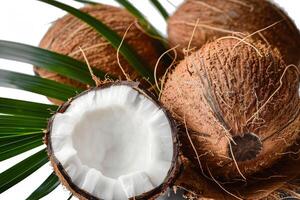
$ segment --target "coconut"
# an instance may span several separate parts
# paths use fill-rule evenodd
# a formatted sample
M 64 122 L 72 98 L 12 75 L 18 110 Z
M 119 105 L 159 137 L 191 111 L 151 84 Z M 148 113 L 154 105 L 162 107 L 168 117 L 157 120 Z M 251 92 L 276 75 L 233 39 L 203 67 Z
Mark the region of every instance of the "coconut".
M 81 61 L 85 62 L 84 57 L 79 48 L 82 48 L 86 56 L 89 63 L 93 68 L 101 70 L 106 73 L 118 77 L 125 78 L 120 66 L 124 69 L 125 73 L 129 75 L 132 80 L 139 78 L 138 74 L 130 64 L 120 55 L 120 63 L 118 63 L 117 54 L 117 50 L 104 38 L 96 31 L 88 25 L 77 18 L 69 14 L 68 14 L 63 17 L 55 21 L 43 38 L 40 43 L 40 47 L 66 55 L 67 55 Z M 80 10 L 89 14 L 102 22 L 114 31 L 122 38 L 128 28 L 128 31 L 125 36 L 125 40 L 136 52 L 151 69 L 154 69 L 156 63 L 160 55 L 157 50 L 157 45 L 156 41 L 143 32 L 137 23 L 136 19 L 127 11 L 121 8 L 100 4 L 98 5 L 89 5 L 82 8 Z M 70 85 L 81 88 L 86 88 L 86 85 L 49 71 L 36 67 L 35 71 L 39 76 Z M 158 74 L 160 74 L 161 67 L 158 67 Z
M 48 154 L 55 171 L 62 183 L 74 194 L 81 199 L 91 199 L 122 200 L 131 198 L 136 199 L 153 199 L 172 185 L 180 171 L 180 162 L 178 154 L 178 145 L 176 137 L 177 132 L 174 122 L 158 102 L 147 92 L 139 88 L 136 83 L 122 82 L 107 83 L 99 87 L 89 89 L 62 105 L 49 122 L 48 130 L 45 138 Z
M 300 61 L 300 34 L 297 28 L 293 22 L 284 11 L 269 1 L 265 0 L 186 0 L 169 19 L 168 24 L 168 34 L 169 42 L 174 46 L 179 44 L 181 48 L 179 52 L 183 58 L 184 52 L 181 50 L 188 47 L 190 42 L 190 49 L 194 48 L 199 49 L 205 44 L 223 36 L 234 35 L 243 38 L 251 35 L 256 39 L 264 40 L 265 43 L 278 48 L 287 64 L 298 64 Z M 194 27 L 196 31 L 193 33 Z
M 245 181 L 229 180 L 231 181 L 221 181 L 212 175 L 213 176 L 208 177 L 198 172 L 201 172 L 201 168 L 199 164 L 195 165 L 187 159 L 182 156 L 183 168 L 182 172 L 175 183 L 175 188 L 181 189 L 186 193 L 183 195 L 190 199 L 204 199 L 233 200 L 240 199 L 238 200 L 269 199 L 274 199 L 274 196 L 282 195 L 283 193 L 295 196 L 294 191 L 299 191 L 299 178 L 300 174 L 299 170 L 300 160 L 299 143 L 293 146 L 290 150 L 291 153 L 287 154 L 274 165 L 272 167 L 262 171 L 253 175 Z
M 242 42 L 236 39 L 223 38 L 207 44 L 198 51 L 187 57 L 169 74 L 163 90 L 161 100 L 177 120 L 181 122 L 184 128 L 180 134 L 180 138 L 184 155 L 201 168 L 198 172 L 206 177 L 213 177 L 220 180 L 233 181 L 240 180 L 244 181 L 250 179 L 254 174 L 270 168 L 286 154 L 299 136 L 300 119 L 299 90 L 299 69 L 293 65 L 287 66 L 278 51 L 267 46 L 260 41 L 252 41 Z

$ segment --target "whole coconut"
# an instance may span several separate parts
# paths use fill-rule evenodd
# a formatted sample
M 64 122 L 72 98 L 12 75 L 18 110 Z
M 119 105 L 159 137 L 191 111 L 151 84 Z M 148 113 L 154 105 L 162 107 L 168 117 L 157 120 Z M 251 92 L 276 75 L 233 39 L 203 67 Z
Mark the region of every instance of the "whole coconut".
M 198 165 L 198 157 L 201 163 L 202 173 L 209 177 L 213 176 L 228 180 L 241 179 L 246 179 L 253 174 L 270 167 L 283 156 L 294 143 L 299 136 L 300 128 L 300 102 L 298 90 L 299 86 L 299 69 L 295 66 L 286 66 L 278 50 L 270 48 L 259 41 L 255 42 L 249 41 L 245 43 L 235 39 L 221 39 L 205 45 L 198 51 L 187 57 L 169 74 L 162 93 L 161 101 L 182 124 L 186 124 L 188 131 L 184 130 L 180 135 L 183 145 L 182 149 L 185 156 L 192 160 L 194 164 Z
M 168 34 L 169 42 L 174 46 L 179 44 L 180 46 L 179 52 L 183 58 L 183 48 L 187 48 L 192 36 L 192 34 L 198 19 L 198 25 L 195 31 L 190 47 L 198 49 L 202 47 L 206 43 L 214 40 L 219 37 L 231 35 L 237 35 L 243 38 L 250 34 L 254 33 L 253 38 L 264 40 L 264 43 L 278 48 L 287 64 L 298 64 L 300 61 L 300 34 L 297 28 L 290 18 L 278 7 L 269 1 L 265 0 L 186 0 L 169 19 L 168 24 Z
M 83 55 L 79 48 L 80 46 L 85 53 L 90 64 L 94 68 L 99 69 L 107 73 L 116 77 L 125 78 L 118 64 L 117 57 L 117 50 L 112 47 L 109 42 L 96 31 L 88 25 L 77 18 L 69 14 L 68 14 L 63 17 L 54 22 L 54 23 L 40 42 L 40 47 L 48 49 L 74 58 L 81 61 L 85 62 Z M 125 41 L 132 47 L 143 60 L 146 63 L 153 69 L 160 55 L 157 50 L 157 42 L 151 38 L 146 34 L 135 24 L 136 20 L 129 12 L 121 8 L 100 4 L 86 6 L 79 10 L 87 13 L 96 18 L 112 29 L 114 31 L 122 38 L 126 31 L 130 27 L 126 35 Z M 35 72 L 42 77 L 81 88 L 86 88 L 86 85 L 41 68 L 36 67 Z M 131 65 L 120 55 L 120 62 L 125 71 L 130 77 L 132 79 L 138 79 L 138 71 L 137 73 Z M 160 68 L 158 68 L 158 75 L 160 72 Z

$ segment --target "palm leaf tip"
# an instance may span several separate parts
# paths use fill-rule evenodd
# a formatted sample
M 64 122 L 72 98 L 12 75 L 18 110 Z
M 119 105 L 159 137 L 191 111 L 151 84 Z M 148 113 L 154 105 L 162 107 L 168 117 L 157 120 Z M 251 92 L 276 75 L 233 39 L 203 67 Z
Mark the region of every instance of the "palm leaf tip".
M 168 13 L 158 0 L 150 0 L 151 2 L 157 9 L 163 17 L 166 21 L 169 17 L 169 14 Z
M 36 189 L 26 200 L 38 200 L 52 192 L 54 189 L 58 187 L 60 183 L 58 178 L 54 172 Z
M 74 0 L 81 3 L 96 5 L 100 3 L 98 3 L 93 1 L 87 0 Z
M 127 0 L 116 0 L 119 4 L 123 6 L 133 15 L 139 20 L 139 22 L 143 27 L 152 37 L 157 38 L 163 39 L 163 37 L 159 31 L 154 27 L 140 11 Z

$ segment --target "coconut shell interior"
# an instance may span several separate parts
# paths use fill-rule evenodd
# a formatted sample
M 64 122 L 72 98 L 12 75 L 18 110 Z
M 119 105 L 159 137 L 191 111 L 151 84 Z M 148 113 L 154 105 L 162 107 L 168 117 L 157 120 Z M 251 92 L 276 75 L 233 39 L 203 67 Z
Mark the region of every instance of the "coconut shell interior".
M 171 128 L 172 132 L 173 148 L 173 157 L 170 168 L 166 177 L 162 183 L 157 187 L 150 191 L 134 197 L 133 199 L 154 199 L 164 192 L 170 187 L 172 187 L 179 174 L 181 173 L 182 168 L 181 161 L 179 155 L 179 145 L 177 137 L 177 129 L 174 121 L 170 117 L 169 119 L 170 114 L 162 107 L 160 107 L 165 114 L 168 118 Z M 80 199 L 99 199 L 97 198 L 81 188 L 78 185 L 74 184 L 71 178 L 66 171 L 63 166 L 60 162 L 56 157 L 53 148 L 51 137 L 52 131 L 55 115 L 49 122 L 48 126 L 48 130 L 45 137 L 45 142 L 47 146 L 47 150 L 49 158 L 55 171 L 63 185 L 67 187 L 70 191 Z M 98 87 L 90 89 L 69 100 L 69 101 L 63 104 L 57 111 L 57 113 L 63 113 L 67 111 L 69 107 L 76 99 L 85 95 L 92 91 L 96 91 L 116 86 L 125 86 L 132 87 L 136 91 L 142 95 L 143 95 L 153 103 L 158 106 L 161 106 L 159 102 L 155 100 L 156 98 L 150 93 L 139 87 L 137 83 L 129 82 L 115 82 L 111 83 L 107 83 Z

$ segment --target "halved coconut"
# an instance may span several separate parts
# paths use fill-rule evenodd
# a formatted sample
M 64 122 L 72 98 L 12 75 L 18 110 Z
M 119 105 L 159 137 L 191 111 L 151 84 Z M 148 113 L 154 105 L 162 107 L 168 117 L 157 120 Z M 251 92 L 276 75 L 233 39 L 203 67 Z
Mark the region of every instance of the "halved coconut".
M 49 123 L 48 131 L 45 138 L 49 156 L 55 171 L 64 185 L 81 199 L 90 199 L 121 200 L 130 198 L 139 199 L 150 199 L 165 191 L 175 180 L 180 168 L 180 164 L 174 123 L 158 102 L 145 91 L 141 90 L 136 83 L 121 82 L 107 84 L 87 91 L 64 104 L 52 118 Z

